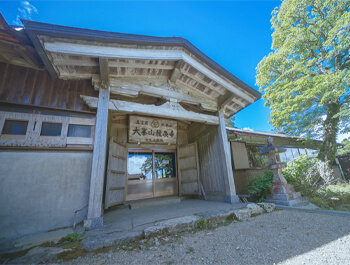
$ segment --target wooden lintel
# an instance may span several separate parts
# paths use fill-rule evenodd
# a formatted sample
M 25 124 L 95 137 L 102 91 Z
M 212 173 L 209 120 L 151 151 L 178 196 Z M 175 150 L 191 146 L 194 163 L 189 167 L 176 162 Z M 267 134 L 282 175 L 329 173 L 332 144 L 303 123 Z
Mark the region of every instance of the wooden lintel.
M 167 102 L 159 106 L 142 104 L 138 103 L 124 101 L 118 100 L 110 100 L 108 109 L 119 112 L 126 113 L 131 113 L 149 115 L 162 117 L 175 119 L 191 121 L 216 125 L 219 124 L 219 117 L 215 116 L 204 114 L 197 113 L 190 111 L 185 110 L 179 103 L 175 102 Z M 81 98 L 87 103 L 89 107 L 93 109 L 97 108 L 98 102 L 98 98 L 81 95 Z
M 216 101 L 208 99 L 201 97 L 197 97 L 190 94 L 186 93 L 179 88 L 165 84 L 159 86 L 151 85 L 142 85 L 134 83 L 121 81 L 114 79 L 110 79 L 111 93 L 114 94 L 121 94 L 130 97 L 134 97 L 140 94 L 152 96 L 162 97 L 168 99 L 176 99 L 177 101 L 196 105 L 200 105 L 202 109 L 214 112 L 218 110 Z M 97 82 L 99 80 L 94 75 L 93 82 Z

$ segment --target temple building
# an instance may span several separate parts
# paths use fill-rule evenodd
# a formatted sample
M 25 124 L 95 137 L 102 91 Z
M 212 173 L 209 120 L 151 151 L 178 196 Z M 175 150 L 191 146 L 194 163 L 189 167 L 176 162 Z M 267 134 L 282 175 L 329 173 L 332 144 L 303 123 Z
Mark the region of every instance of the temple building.
M 233 203 L 239 201 L 234 183 L 231 148 L 225 125 L 231 116 L 259 99 L 261 94 L 216 63 L 187 40 L 177 37 L 156 37 L 108 32 L 68 27 L 23 20 L 23 28 L 10 27 L 0 15 L 0 220 L 1 240 L 7 239 L 73 225 L 74 217 L 77 223 L 83 221 L 87 228 L 103 227 L 103 213 L 112 206 L 129 203 L 133 201 L 168 196 L 200 196 L 205 193 L 206 199 Z

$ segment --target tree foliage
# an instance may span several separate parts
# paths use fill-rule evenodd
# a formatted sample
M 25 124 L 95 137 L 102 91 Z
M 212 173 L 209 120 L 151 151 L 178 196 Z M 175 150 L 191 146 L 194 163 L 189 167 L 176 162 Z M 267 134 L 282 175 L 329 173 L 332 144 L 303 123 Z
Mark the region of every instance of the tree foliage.
M 350 153 L 350 137 L 348 138 L 343 140 L 342 143 L 343 145 L 344 143 L 344 147 L 339 151 L 340 156 L 341 154 L 345 154 Z
M 336 137 L 339 132 L 344 133 L 349 131 L 350 86 L 350 59 L 349 55 L 350 41 L 350 0 L 284 0 L 279 8 L 273 11 L 271 20 L 273 32 L 272 52 L 259 63 L 257 69 L 257 83 L 264 94 L 263 98 L 271 109 L 271 124 L 279 131 L 293 135 L 304 135 L 308 138 L 323 138 L 323 143 L 320 149 L 320 158 L 324 161 L 333 161 L 336 154 Z
M 265 200 L 267 194 L 271 193 L 272 184 L 273 178 L 273 172 L 269 170 L 265 170 L 263 175 L 258 175 L 258 176 L 254 178 L 250 177 L 248 178 L 249 184 L 245 186 L 244 187 L 244 188 L 248 193 L 251 197 L 250 199 L 253 201 L 260 202 Z
M 175 171 L 173 158 L 172 154 L 156 154 L 155 157 L 155 162 L 156 178 L 174 177 L 175 175 Z M 141 171 L 146 175 L 152 172 L 153 170 L 153 158 L 154 157 L 150 156 L 144 162 L 141 167 Z M 165 160 L 169 162 L 165 164 L 162 162 L 165 161 Z

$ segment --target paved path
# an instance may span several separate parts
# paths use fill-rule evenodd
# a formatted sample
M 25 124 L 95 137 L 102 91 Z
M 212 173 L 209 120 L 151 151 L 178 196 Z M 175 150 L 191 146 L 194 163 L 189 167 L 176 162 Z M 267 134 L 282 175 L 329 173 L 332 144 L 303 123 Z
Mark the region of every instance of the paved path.
M 121 249 L 113 249 L 107 253 L 93 254 L 67 262 L 57 262 L 67 264 L 272 264 L 350 264 L 350 217 L 317 213 L 310 213 L 299 211 L 284 211 L 284 210 L 258 216 L 247 221 L 233 223 L 227 226 L 222 226 L 212 230 L 203 230 L 195 233 L 187 232 L 179 237 L 174 236 L 170 237 L 154 239 L 145 243 L 141 242 L 137 245 L 141 250 L 131 248 L 128 252 Z

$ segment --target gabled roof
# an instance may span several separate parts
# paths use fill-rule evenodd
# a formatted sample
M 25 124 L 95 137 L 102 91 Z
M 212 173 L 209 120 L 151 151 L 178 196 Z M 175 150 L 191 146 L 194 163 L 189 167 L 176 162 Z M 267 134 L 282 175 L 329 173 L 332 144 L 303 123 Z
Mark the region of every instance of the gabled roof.
M 203 108 L 210 111 L 223 109 L 226 117 L 230 116 L 259 99 L 262 94 L 242 81 L 208 57 L 187 40 L 179 37 L 158 37 L 110 32 L 76 28 L 49 24 L 25 20 L 22 20 L 25 31 L 29 36 L 51 75 L 63 79 L 90 79 L 99 74 L 102 81 L 106 78 L 107 82 L 118 80 L 122 78 L 139 78 L 148 80 L 157 79 L 163 79 L 168 81 L 187 92 L 204 99 Z M 213 106 L 208 107 L 208 103 Z

